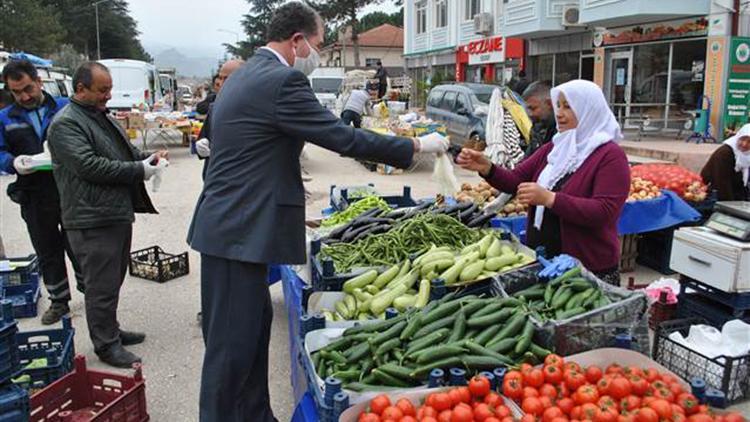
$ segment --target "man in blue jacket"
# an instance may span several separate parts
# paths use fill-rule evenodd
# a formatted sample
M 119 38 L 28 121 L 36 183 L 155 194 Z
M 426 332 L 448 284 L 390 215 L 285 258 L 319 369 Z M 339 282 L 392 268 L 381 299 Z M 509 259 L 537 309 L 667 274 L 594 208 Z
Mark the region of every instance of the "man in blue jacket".
M 273 309 L 266 280 L 268 263 L 301 264 L 306 261 L 305 234 L 305 199 L 299 157 L 306 141 L 349 157 L 371 160 L 407 169 L 415 152 L 442 153 L 450 146 L 446 138 L 436 134 L 419 139 L 383 136 L 346 125 L 318 102 L 306 76 L 317 67 L 324 32 L 322 20 L 314 10 L 300 2 L 289 2 L 277 8 L 268 28 L 268 44 L 262 48 L 226 81 L 213 107 L 211 122 L 211 156 L 203 190 L 198 201 L 188 237 L 191 247 L 201 253 L 201 294 L 202 326 L 205 346 L 200 398 L 200 421 L 265 422 L 275 421 L 270 405 L 268 382 L 269 341 Z
M 44 152 L 48 127 L 56 113 L 69 103 L 66 98 L 54 98 L 42 89 L 42 82 L 33 64 L 26 60 L 10 61 L 3 69 L 2 78 L 14 100 L 13 104 L 0 111 L 0 170 L 17 176 L 16 181 L 9 186 L 7 192 L 10 198 L 21 206 L 21 215 L 26 223 L 32 244 L 39 259 L 43 280 L 52 303 L 42 317 L 42 323 L 46 325 L 55 323 L 69 312 L 70 293 L 65 262 L 66 250 L 73 265 L 79 285 L 79 291 L 83 289 L 77 262 L 70 251 L 66 235 L 61 223 L 60 200 L 54 179 L 51 171 L 37 171 L 32 165 L 32 156 Z

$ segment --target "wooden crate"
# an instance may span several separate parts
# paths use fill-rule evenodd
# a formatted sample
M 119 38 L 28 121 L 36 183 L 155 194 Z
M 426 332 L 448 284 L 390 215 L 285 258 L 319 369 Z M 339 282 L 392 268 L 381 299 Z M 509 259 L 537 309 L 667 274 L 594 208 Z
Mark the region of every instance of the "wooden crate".
M 629 235 L 620 236 L 620 250 L 621 254 L 620 267 L 620 271 L 623 273 L 631 272 L 635 270 L 636 261 L 638 253 L 637 245 L 638 245 L 638 234 L 631 234 Z

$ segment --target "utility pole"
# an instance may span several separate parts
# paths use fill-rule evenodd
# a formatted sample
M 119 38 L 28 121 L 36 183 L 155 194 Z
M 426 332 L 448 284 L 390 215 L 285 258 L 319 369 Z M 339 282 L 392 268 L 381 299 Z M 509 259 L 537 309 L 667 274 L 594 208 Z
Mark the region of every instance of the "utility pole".
M 97 60 L 101 60 L 100 36 L 99 21 L 99 17 L 98 8 L 99 4 L 111 1 L 112 0 L 100 0 L 91 4 L 95 9 L 96 30 L 97 50 Z

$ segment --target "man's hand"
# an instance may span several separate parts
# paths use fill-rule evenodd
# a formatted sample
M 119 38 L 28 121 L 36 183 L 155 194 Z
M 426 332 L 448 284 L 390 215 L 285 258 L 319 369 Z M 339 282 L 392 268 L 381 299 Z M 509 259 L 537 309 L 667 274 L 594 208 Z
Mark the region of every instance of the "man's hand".
M 450 145 L 449 141 L 446 137 L 434 132 L 418 138 L 420 146 L 419 148 L 419 152 L 437 154 L 445 153 L 448 149 Z
M 18 175 L 28 175 L 33 173 L 36 171 L 32 165 L 32 157 L 28 155 L 19 155 L 13 160 L 13 165 Z
M 490 160 L 481 152 L 466 148 L 464 148 L 456 158 L 456 163 L 463 168 L 467 170 L 476 171 L 483 177 L 489 177 L 492 164 Z
M 154 154 L 157 158 L 161 158 L 166 159 L 168 160 L 169 156 L 169 151 L 165 149 L 155 152 Z
M 147 181 L 156 174 L 157 170 L 157 163 L 159 158 L 158 153 L 154 153 L 146 159 L 141 162 L 144 168 L 144 180 Z
M 535 183 L 521 183 L 518 188 L 517 193 L 517 198 L 522 204 L 532 206 L 543 206 L 550 209 L 554 204 L 555 197 L 555 193 L 546 189 Z
M 195 145 L 196 147 L 196 151 L 198 156 L 202 158 L 208 158 L 210 155 L 210 141 L 206 138 L 201 138 L 203 139 L 198 140 Z

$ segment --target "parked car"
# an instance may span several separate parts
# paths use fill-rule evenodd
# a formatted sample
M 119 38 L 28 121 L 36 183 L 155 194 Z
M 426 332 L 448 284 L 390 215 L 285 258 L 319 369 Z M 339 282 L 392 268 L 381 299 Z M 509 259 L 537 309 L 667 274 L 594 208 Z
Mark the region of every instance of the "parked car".
M 108 59 L 98 61 L 109 69 L 113 79 L 112 99 L 108 102 L 108 107 L 114 110 L 127 110 L 144 106 L 150 110 L 163 106 L 163 96 L 159 74 L 155 66 L 147 62 L 125 59 Z
M 485 139 L 485 130 L 487 114 L 489 109 L 488 103 L 496 86 L 470 83 L 459 83 L 438 85 L 431 90 L 427 100 L 426 113 L 427 117 L 446 126 L 449 134 L 454 138 L 453 142 L 461 144 L 472 138 Z

